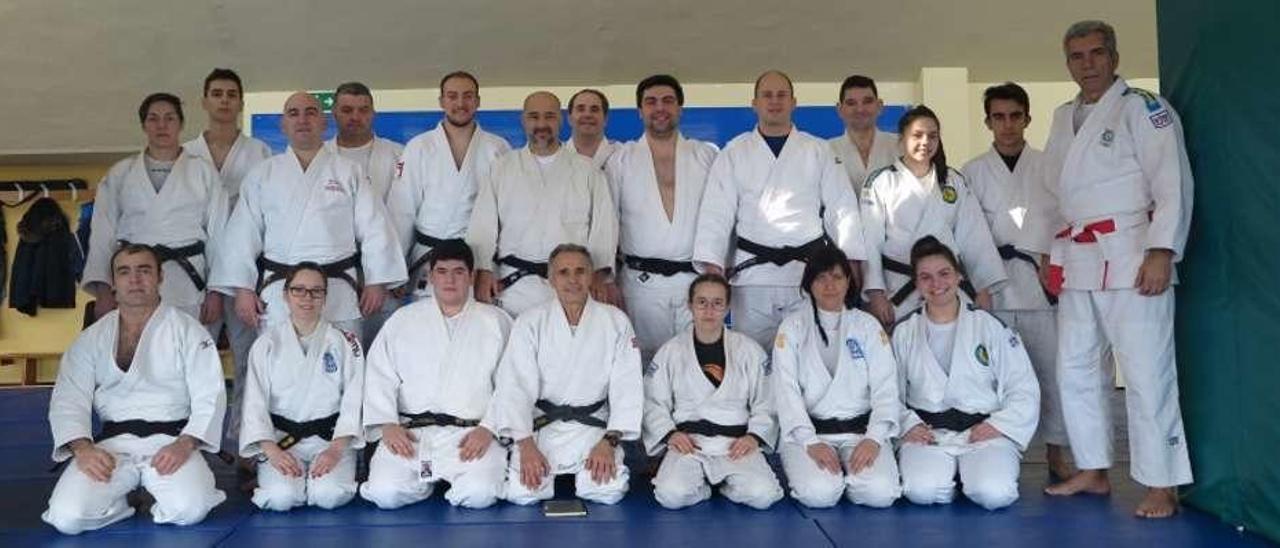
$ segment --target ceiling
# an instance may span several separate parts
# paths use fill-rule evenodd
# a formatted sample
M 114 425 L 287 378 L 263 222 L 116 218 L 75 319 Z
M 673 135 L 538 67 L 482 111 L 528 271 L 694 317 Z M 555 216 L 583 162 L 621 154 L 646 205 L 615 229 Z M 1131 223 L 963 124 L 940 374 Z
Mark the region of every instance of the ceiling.
M 1077 0 L 899 0 L 873 3 L 857 0 L 822 0 L 783 2 L 716 0 L 543 0 L 539 1 L 337 0 L 188 0 L 168 2 L 149 0 L 6 0 L 0 4 L 0 91 L 9 102 L 0 121 L 0 158 L 67 153 L 98 153 L 132 149 L 140 143 L 135 106 L 149 91 L 172 90 L 187 99 L 190 134 L 201 126 L 198 100 L 202 78 L 214 65 L 237 68 L 251 91 L 330 88 L 340 81 L 357 79 L 382 89 L 434 87 L 441 74 L 462 66 L 476 73 L 484 85 L 571 85 L 629 83 L 656 71 L 669 72 L 688 82 L 743 82 L 769 66 L 785 69 L 798 81 L 831 82 L 857 70 L 885 81 L 916 81 L 921 67 L 968 66 L 971 81 L 1049 81 L 1065 79 L 1059 43 L 1067 24 L 1083 18 L 1104 18 L 1118 29 L 1123 74 L 1129 77 L 1156 77 L 1155 1 Z

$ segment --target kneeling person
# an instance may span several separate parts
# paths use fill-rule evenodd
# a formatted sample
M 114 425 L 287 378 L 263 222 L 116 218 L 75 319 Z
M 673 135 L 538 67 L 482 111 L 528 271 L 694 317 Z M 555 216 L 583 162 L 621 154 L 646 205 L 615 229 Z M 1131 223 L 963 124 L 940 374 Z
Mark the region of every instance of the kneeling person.
M 387 510 L 428 499 L 439 480 L 451 484 L 444 496 L 454 506 L 481 508 L 492 505 L 501 496 L 506 472 L 507 450 L 494 439 L 495 425 L 490 411 L 495 375 L 510 328 L 511 318 L 497 307 L 470 299 L 474 276 L 474 257 L 469 247 L 460 241 L 443 241 L 428 253 L 427 273 L 433 298 L 423 299 L 400 309 L 388 320 L 369 350 L 364 419 L 369 440 L 382 440 L 371 461 L 369 479 L 361 488 L 362 497 Z
M 516 319 L 499 371 L 498 391 L 495 397 L 500 435 L 515 440 L 508 469 L 506 499 L 520 505 L 553 498 L 554 475 L 574 474 L 577 497 L 605 504 L 618 503 L 628 490 L 629 472 L 623 462 L 623 452 L 617 448 L 620 441 L 639 438 L 643 408 L 643 385 L 638 345 L 631 325 L 624 312 L 590 298 L 589 289 L 594 271 L 590 255 L 583 246 L 563 243 L 550 253 L 550 281 L 558 298 L 535 307 Z
M 926 301 L 923 307 L 907 315 L 894 329 L 893 346 L 900 364 L 900 390 L 905 407 L 901 418 L 904 433 L 899 456 L 904 494 L 916 504 L 946 504 L 952 500 L 957 466 L 966 497 L 990 511 L 1004 507 L 1017 500 L 1021 453 L 1037 428 L 1040 392 L 1030 360 L 1017 334 L 988 312 L 960 302 L 956 292 L 961 278 L 958 262 L 949 248 L 931 236 L 920 239 L 911 250 L 911 263 L 917 285 Z
M 250 349 L 240 440 L 240 455 L 246 458 L 261 457 L 271 465 L 258 467 L 258 485 L 251 499 L 260 509 L 284 511 L 304 504 L 330 509 L 347 504 L 356 494 L 356 449 L 363 446 L 360 416 L 363 393 L 364 361 L 357 335 L 340 330 L 321 318 L 327 294 L 327 277 L 318 263 L 304 262 L 291 268 L 285 275 L 283 289 L 291 320 L 270 326 Z
M 225 393 L 220 360 L 210 335 L 195 318 L 161 302 L 159 289 L 162 279 L 158 254 L 148 246 L 130 243 L 117 249 L 110 262 L 117 309 L 108 313 L 82 333 L 63 356 L 50 402 L 49 420 L 54 443 L 53 460 L 72 463 L 59 478 L 42 519 L 67 535 L 98 529 L 132 516 L 135 510 L 126 503 L 126 495 L 141 484 L 156 500 L 150 511 L 155 522 L 190 525 L 198 522 L 227 497 L 216 487 L 208 465 L 195 450 L 218 452 L 225 409 Z M 96 437 L 91 432 L 94 412 L 103 423 Z
M 781 430 L 780 454 L 792 497 L 808 507 L 830 507 L 838 503 L 842 495 L 854 503 L 881 508 L 891 506 L 900 495 L 899 474 L 890 443 L 898 432 L 899 406 L 896 363 L 887 335 L 876 318 L 853 307 L 858 291 L 846 255 L 835 247 L 822 247 L 808 259 L 800 287 L 809 295 L 813 310 L 793 313 L 781 324 L 773 352 L 775 398 Z
M 769 358 L 753 339 L 725 328 L 724 321 L 730 297 L 729 281 L 717 274 L 704 274 L 695 279 L 689 289 L 688 305 L 692 310 L 695 324 L 663 345 L 645 370 L 644 442 L 649 454 L 655 454 L 668 449 L 654 480 L 655 498 L 666 508 L 675 509 L 695 504 L 711 496 L 710 484 L 724 484 L 720 491 L 732 501 L 765 510 L 784 495 L 778 481 L 762 452 L 773 447 L 777 435 L 769 381 Z

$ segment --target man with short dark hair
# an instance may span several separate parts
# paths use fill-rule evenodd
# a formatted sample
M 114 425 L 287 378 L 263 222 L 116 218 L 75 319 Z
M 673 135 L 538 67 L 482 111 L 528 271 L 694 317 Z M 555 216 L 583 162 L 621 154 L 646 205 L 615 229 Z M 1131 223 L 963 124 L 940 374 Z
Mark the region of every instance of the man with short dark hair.
M 329 150 L 362 166 L 372 183 L 380 200 L 386 201 L 389 189 L 395 177 L 403 146 L 395 142 L 375 135 L 373 126 L 376 115 L 372 91 L 361 82 L 347 82 L 338 86 L 335 91 L 332 113 L 337 129 L 337 135 L 324 144 Z
M 901 154 L 898 134 L 878 130 L 877 122 L 884 105 L 874 79 L 861 75 L 851 75 L 842 82 L 836 107 L 838 115 L 844 123 L 845 133 L 829 140 L 833 152 L 844 168 L 855 192 L 860 194 L 868 175 L 878 169 L 893 164 Z
M 596 169 L 603 169 L 617 147 L 617 143 L 609 141 L 605 134 L 609 109 L 608 98 L 599 90 L 588 88 L 579 91 L 571 96 L 568 105 L 568 117 L 572 131 L 570 140 L 564 144 L 567 149 L 588 158 Z

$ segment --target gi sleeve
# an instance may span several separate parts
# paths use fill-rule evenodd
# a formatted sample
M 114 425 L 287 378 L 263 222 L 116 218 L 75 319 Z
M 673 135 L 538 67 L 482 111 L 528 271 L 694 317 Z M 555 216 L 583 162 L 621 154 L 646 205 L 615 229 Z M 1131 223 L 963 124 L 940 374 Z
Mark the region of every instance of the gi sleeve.
M 529 314 L 516 319 L 498 368 L 496 388 L 491 409 L 491 417 L 485 421 L 496 426 L 495 435 L 518 441 L 533 435 L 533 409 L 540 393 L 539 369 L 536 362 L 537 344 L 537 324 Z
M 492 168 L 487 175 L 479 177 L 478 187 L 466 238 L 467 242 L 474 250 L 476 270 L 495 272 L 494 258 L 497 248 L 500 223 L 498 212 L 497 180 L 498 176 L 497 170 Z
M 801 345 L 804 340 L 803 331 L 795 320 L 790 318 L 781 323 L 772 351 L 772 375 L 773 391 L 782 440 L 798 444 L 804 447 L 820 441 L 810 418 L 802 393 L 798 377 L 801 358 Z
M 915 426 L 924 422 L 909 406 L 908 401 L 909 384 L 908 373 L 910 366 L 908 362 L 914 354 L 912 346 L 916 344 L 927 344 L 927 342 L 916 338 L 912 327 L 899 323 L 894 330 L 892 337 L 892 345 L 895 355 L 898 359 L 897 371 L 898 375 L 898 394 L 900 417 L 900 434 L 904 435 Z
M 613 358 L 609 373 L 608 401 L 609 413 L 606 430 L 621 432 L 623 440 L 632 440 L 640 438 L 644 404 L 644 388 L 638 343 L 630 322 L 621 311 L 611 310 L 616 327 Z
M 830 235 L 838 247 L 843 250 L 850 260 L 867 260 L 867 248 L 864 242 L 864 232 L 860 212 L 859 200 L 849 183 L 848 173 L 836 161 L 828 146 L 824 143 L 822 147 L 820 184 L 824 214 L 824 226 L 826 233 Z
M 386 201 L 390 220 L 405 257 L 411 258 L 415 243 L 414 232 L 416 224 L 416 216 L 424 200 L 426 183 L 423 162 L 424 152 L 422 142 L 418 140 L 409 142 L 397 164 L 397 176 L 388 192 Z
M 956 223 L 954 230 L 961 260 L 975 288 L 989 290 L 994 293 L 1001 289 L 1007 278 L 1003 263 L 996 248 L 987 220 L 978 201 L 958 172 L 953 171 L 951 175 L 956 179 L 952 184 L 958 191 L 958 209 Z
M 997 325 L 987 330 L 996 338 L 987 345 L 992 350 L 990 358 L 996 377 L 996 389 L 1001 408 L 993 413 L 986 421 L 1018 445 L 1020 450 L 1025 450 L 1038 425 L 1040 406 L 1040 390 L 1028 355 L 1019 337 L 1013 330 Z
M 229 289 L 241 289 L 256 290 L 257 274 L 256 258 L 263 252 L 265 224 L 261 201 L 262 186 L 270 176 L 270 161 L 263 161 L 253 168 L 243 180 L 237 205 L 230 216 L 222 237 L 211 274 L 210 286 L 219 288 L 224 292 L 230 293 Z
M 729 251 L 730 236 L 736 222 L 738 199 L 738 190 L 733 179 L 733 167 L 730 155 L 722 153 L 716 157 L 708 174 L 699 211 L 694 247 L 693 260 L 697 263 L 708 263 L 725 268 Z
M 1136 152 L 1154 207 L 1146 241 L 1146 249 L 1168 249 L 1173 251 L 1175 261 L 1180 261 L 1188 235 L 1193 203 L 1193 180 L 1179 116 L 1163 98 L 1157 98 L 1160 108 L 1153 113 L 1143 106 L 1143 101 L 1130 101 L 1127 119 L 1131 133 L 1134 137 Z
M 276 441 L 275 429 L 270 416 L 270 395 L 272 390 L 269 371 L 273 364 L 273 354 L 272 341 L 269 336 L 258 337 L 252 346 L 249 354 L 247 372 L 243 396 L 239 440 L 239 454 L 246 458 L 254 457 L 262 452 L 260 444 L 265 441 Z
M 614 200 L 611 196 L 608 182 L 602 170 L 592 169 L 589 178 L 589 184 L 591 195 L 591 225 L 589 230 L 587 246 L 590 251 L 597 270 L 605 268 L 614 269 L 618 243 L 618 214 Z
M 184 336 L 179 358 L 184 366 L 188 393 L 191 399 L 188 421 L 182 432 L 200 441 L 200 449 L 212 453 L 219 451 L 226 408 L 226 393 L 222 365 L 215 343 L 203 326 L 193 318 L 185 317 Z M 169 312 L 174 315 L 182 315 L 175 308 Z
M 92 406 L 95 387 L 94 351 L 91 337 L 97 333 L 89 332 L 76 341 L 61 358 L 56 381 L 50 398 L 48 418 L 52 433 L 53 445 L 52 460 L 61 462 L 73 457 L 68 444 L 77 439 L 93 440 L 92 425 Z
M 664 345 L 645 368 L 643 376 L 645 402 L 644 406 L 642 439 L 648 455 L 656 455 L 664 449 L 667 436 L 677 428 L 673 415 L 675 406 L 672 378 L 672 368 L 668 363 L 677 352 L 673 345 Z
M 367 352 L 364 383 L 363 414 L 362 420 L 365 431 L 365 439 L 369 442 L 376 442 L 382 438 L 382 426 L 389 424 L 400 424 L 398 395 L 402 381 L 395 366 L 397 359 L 391 342 L 400 337 L 398 317 L 393 316 L 375 338 Z
M 744 336 L 739 354 L 744 356 L 747 361 L 745 370 L 751 372 L 752 380 L 748 397 L 748 432 L 763 441 L 764 445 L 761 449 L 770 452 L 776 450 L 778 441 L 778 426 L 776 418 L 771 378 L 772 372 L 769 356 L 755 343 Z
M 119 195 L 122 175 L 120 166 L 111 170 L 98 184 L 96 191 L 90 226 L 89 248 L 82 275 L 82 285 L 87 290 L 92 289 L 95 284 L 100 284 L 108 288 L 112 287 L 111 257 L 118 245 L 117 232 L 117 222 L 121 214 L 121 209 Z
M 402 249 L 388 216 L 385 205 L 368 176 L 361 167 L 356 166 L 354 183 L 355 191 L 354 225 L 355 235 L 360 251 L 366 285 L 384 285 L 388 287 L 395 287 L 407 281 L 407 267 Z
M 335 426 L 333 437 L 352 436 L 350 448 L 364 448 L 365 440 L 363 435 L 362 410 L 365 376 L 365 358 L 359 340 L 354 333 L 341 332 L 345 340 L 342 370 L 343 374 L 342 391 L 338 420 Z
M 865 260 L 863 264 L 863 298 L 869 298 L 870 292 L 874 290 L 888 291 L 882 264 L 882 251 L 886 238 L 887 213 L 882 199 L 876 183 L 890 176 L 888 170 L 884 170 L 874 179 L 869 181 L 861 193 L 860 209 L 865 245 Z
M 876 332 L 864 345 L 869 372 L 871 414 L 867 430 L 867 436 L 876 441 L 883 447 L 887 447 L 890 440 L 899 434 L 898 427 L 901 411 L 899 388 L 898 368 L 888 335 L 874 319 L 868 319 L 866 331 Z

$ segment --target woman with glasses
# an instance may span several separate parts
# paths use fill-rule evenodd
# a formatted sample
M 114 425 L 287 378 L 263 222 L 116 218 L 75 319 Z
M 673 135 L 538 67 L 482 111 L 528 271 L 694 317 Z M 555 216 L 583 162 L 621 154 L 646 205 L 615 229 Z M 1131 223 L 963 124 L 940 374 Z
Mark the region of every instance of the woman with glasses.
M 953 499 L 957 468 L 966 497 L 989 511 L 1005 507 L 1017 500 L 1021 454 L 1038 426 L 1040 389 L 1019 336 L 990 313 L 960 300 L 957 291 L 963 276 L 953 251 L 934 237 L 924 237 L 912 247 L 910 257 L 915 282 L 924 297 L 925 305 L 904 317 L 894 330 L 892 346 L 900 364 L 899 386 L 904 407 L 901 420 L 903 432 L 899 453 L 904 495 L 915 504 L 947 504 Z
M 887 335 L 875 317 L 853 307 L 857 293 L 847 256 L 839 249 L 829 246 L 818 249 L 808 260 L 800 285 L 810 298 L 811 310 L 799 311 L 786 318 L 780 326 L 773 351 L 775 400 L 781 429 L 780 455 L 793 498 L 810 507 L 829 507 L 838 503 L 842 496 L 855 503 L 875 507 L 889 507 L 900 496 L 899 477 L 890 442 L 897 433 L 899 412 L 896 364 Z
M 773 417 L 772 396 L 768 382 L 769 368 L 768 356 L 751 338 L 726 328 L 724 323 L 731 296 L 728 280 L 717 274 L 702 274 L 689 286 L 688 301 L 695 323 L 664 344 L 645 368 L 644 446 L 651 456 L 667 451 L 653 482 L 657 501 L 668 509 L 687 507 L 711 497 L 711 485 L 721 485 L 720 492 L 731 501 L 764 510 L 783 496 L 780 483 L 762 454 L 774 446 L 777 428 Z
M 356 492 L 356 449 L 363 446 L 361 412 L 364 375 L 363 354 L 356 335 L 340 330 L 321 318 L 327 296 L 327 279 L 318 263 L 304 262 L 289 269 L 283 285 L 291 321 L 271 325 L 255 342 L 250 352 L 240 442 L 240 456 L 267 462 L 258 467 L 258 483 L 251 500 L 262 509 L 284 511 L 305 504 L 331 509 L 348 503 Z

